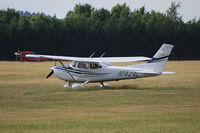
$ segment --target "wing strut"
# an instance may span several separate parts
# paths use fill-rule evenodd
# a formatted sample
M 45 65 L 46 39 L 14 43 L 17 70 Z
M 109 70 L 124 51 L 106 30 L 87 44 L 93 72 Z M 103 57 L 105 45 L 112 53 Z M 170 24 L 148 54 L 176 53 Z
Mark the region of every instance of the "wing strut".
M 59 61 L 60 63 L 65 69 L 70 76 L 74 81 L 76 81 L 72 75 L 67 69 L 61 61 Z

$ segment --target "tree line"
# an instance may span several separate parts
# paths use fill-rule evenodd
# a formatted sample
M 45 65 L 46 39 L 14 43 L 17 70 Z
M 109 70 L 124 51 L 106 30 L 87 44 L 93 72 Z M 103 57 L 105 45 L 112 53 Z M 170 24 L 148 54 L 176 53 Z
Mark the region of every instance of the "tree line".
M 38 13 L 33 15 L 24 15 L 14 9 L 0 10 L 0 60 L 15 60 L 14 52 L 18 50 L 28 50 L 36 52 L 40 54 L 63 55 L 74 56 L 82 56 L 89 57 L 94 51 L 96 56 L 99 56 L 106 51 L 106 56 L 137 56 L 142 55 L 152 57 L 158 49 L 163 43 L 169 43 L 175 45 L 175 46 L 170 59 L 177 60 L 200 59 L 200 19 L 194 19 L 187 22 L 184 22 L 178 12 L 178 8 L 180 7 L 180 3 L 175 3 L 173 1 L 168 10 L 164 13 L 157 12 L 153 10 L 147 12 L 144 6 L 140 8 L 132 10 L 125 4 L 118 4 L 111 9 L 111 11 L 103 8 L 97 10 L 88 4 L 77 4 L 72 11 L 68 11 L 64 19 L 59 19 L 54 16 L 48 16 L 42 13 Z

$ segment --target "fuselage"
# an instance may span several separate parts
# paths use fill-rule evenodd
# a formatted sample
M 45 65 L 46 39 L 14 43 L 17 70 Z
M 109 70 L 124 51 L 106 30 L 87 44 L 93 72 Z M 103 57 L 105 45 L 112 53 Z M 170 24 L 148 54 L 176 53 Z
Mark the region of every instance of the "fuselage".
M 81 67 L 77 65 L 73 65 L 73 63 L 68 65 L 62 66 L 55 66 L 51 68 L 54 72 L 54 73 L 59 79 L 64 80 L 70 82 L 99 82 L 120 80 L 127 79 L 132 79 L 145 77 L 152 76 L 156 76 L 154 73 L 153 75 L 151 74 L 143 73 L 143 72 L 132 68 L 115 66 L 102 63 L 101 63 L 96 64 L 99 66 L 95 67 L 91 67 L 91 65 L 89 68 L 85 67 Z

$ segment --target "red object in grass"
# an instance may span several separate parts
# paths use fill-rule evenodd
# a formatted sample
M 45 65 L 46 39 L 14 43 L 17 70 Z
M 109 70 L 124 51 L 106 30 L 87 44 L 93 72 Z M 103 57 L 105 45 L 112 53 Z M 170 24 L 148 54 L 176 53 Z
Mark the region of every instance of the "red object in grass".
M 21 61 L 46 61 L 47 59 L 48 58 L 38 57 L 27 57 L 24 55 L 31 54 L 37 54 L 35 52 L 29 51 L 21 51 L 23 52 L 20 51 L 16 52 L 13 54 L 17 56 L 15 57 Z

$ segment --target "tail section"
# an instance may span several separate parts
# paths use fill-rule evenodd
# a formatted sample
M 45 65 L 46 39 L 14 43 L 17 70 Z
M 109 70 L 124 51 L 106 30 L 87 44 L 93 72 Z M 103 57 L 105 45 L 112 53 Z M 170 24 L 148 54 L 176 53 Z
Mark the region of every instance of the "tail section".
M 163 44 L 154 56 L 153 56 L 152 60 L 149 61 L 145 64 L 140 64 L 132 66 L 130 67 L 134 68 L 150 71 L 155 73 L 160 74 L 163 72 L 164 66 L 165 66 L 167 61 L 172 49 L 174 46 L 170 44 Z
M 166 63 L 170 54 L 172 49 L 174 46 L 170 44 L 163 44 L 161 47 L 153 57 L 152 60 L 151 60 L 146 64 L 149 64 L 153 70 L 154 71 L 158 73 L 162 73 L 163 70 L 165 65 L 166 65 Z

